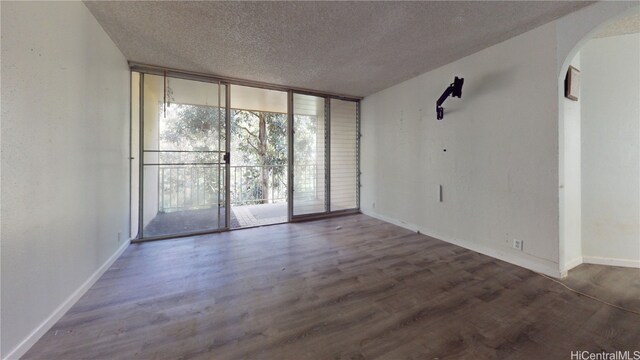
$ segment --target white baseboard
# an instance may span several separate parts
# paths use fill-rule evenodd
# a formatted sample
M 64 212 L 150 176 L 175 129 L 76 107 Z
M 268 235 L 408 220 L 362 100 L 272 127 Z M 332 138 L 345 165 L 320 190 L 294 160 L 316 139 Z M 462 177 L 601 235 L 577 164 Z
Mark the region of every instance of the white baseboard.
M 563 270 L 565 273 L 579 265 L 580 265 L 585 262 L 584 261 L 582 256 L 581 256 L 574 259 L 567 262 L 566 262 L 565 266 Z
M 462 247 L 503 261 L 556 278 L 561 278 L 564 274 L 560 271 L 557 263 L 533 257 L 526 255 L 517 257 L 512 254 L 480 244 L 460 239 L 456 239 L 420 226 L 395 219 L 376 213 L 366 210 L 361 210 L 363 214 L 373 217 L 378 219 L 413 231 L 417 231 L 431 237 Z
M 583 256 L 583 263 L 602 265 L 614 266 L 636 268 L 640 268 L 640 260 L 623 259 L 611 258 L 600 257 L 594 256 Z
M 3 360 L 11 360 L 20 358 L 67 312 L 106 271 L 118 258 L 125 250 L 131 242 L 128 240 L 99 268 L 74 292 L 46 319 L 35 329 L 19 344 L 12 350 L 7 355 Z

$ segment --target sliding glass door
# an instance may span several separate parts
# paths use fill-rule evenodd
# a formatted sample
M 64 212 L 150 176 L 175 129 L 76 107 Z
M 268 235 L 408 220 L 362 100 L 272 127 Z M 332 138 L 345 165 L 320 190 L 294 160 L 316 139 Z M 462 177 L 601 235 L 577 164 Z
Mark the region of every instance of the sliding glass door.
M 288 183 L 287 179 L 288 167 L 288 143 L 287 139 L 288 113 L 287 92 L 239 85 L 230 85 L 230 141 L 231 157 L 229 186 L 231 198 L 230 228 L 249 227 L 287 222 L 288 218 Z
M 205 233 L 242 227 L 258 226 L 333 214 L 356 212 L 359 207 L 359 101 L 299 92 L 224 83 L 202 76 L 153 69 L 149 72 L 132 71 L 131 178 L 131 236 L 143 240 Z
M 188 80 L 164 76 L 141 74 L 142 119 L 140 123 L 142 148 L 142 170 L 140 178 L 142 184 L 141 215 L 139 225 L 142 238 L 151 238 L 213 231 L 227 228 L 226 193 L 227 152 L 226 137 L 226 86 L 216 83 Z

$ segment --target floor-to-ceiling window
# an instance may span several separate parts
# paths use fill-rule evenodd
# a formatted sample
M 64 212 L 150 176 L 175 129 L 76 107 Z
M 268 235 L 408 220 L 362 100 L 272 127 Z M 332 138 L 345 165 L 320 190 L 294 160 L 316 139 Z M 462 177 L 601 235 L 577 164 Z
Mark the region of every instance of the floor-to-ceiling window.
M 290 220 L 358 210 L 358 164 L 359 102 L 321 94 L 303 93 L 287 89 L 247 86 L 203 76 L 154 69 L 151 73 L 132 71 L 131 180 L 131 234 L 142 239 L 149 239 L 201 233 L 286 222 Z

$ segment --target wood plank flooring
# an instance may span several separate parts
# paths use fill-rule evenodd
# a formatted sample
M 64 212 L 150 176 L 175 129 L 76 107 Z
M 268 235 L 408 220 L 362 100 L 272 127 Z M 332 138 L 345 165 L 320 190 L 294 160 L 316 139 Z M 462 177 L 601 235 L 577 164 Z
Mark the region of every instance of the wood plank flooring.
M 534 272 L 362 215 L 353 215 L 339 218 L 243 230 L 219 234 L 130 245 L 124 254 L 46 335 L 23 358 L 28 359 L 437 359 L 570 359 L 571 350 L 609 351 L 620 350 L 640 350 L 640 317 L 580 296 Z M 585 266 L 577 269 L 578 277 L 567 280 L 584 290 L 605 293 L 608 300 L 639 307 L 640 289 L 637 270 Z M 593 283 L 586 277 L 597 274 Z

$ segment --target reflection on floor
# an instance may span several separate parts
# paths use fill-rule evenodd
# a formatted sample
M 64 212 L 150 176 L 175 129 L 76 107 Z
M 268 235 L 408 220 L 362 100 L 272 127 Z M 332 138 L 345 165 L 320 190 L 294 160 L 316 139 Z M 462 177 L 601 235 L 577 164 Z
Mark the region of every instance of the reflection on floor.
M 178 211 L 166 213 L 158 213 L 144 228 L 144 237 L 151 237 L 195 232 L 216 230 L 225 226 L 225 208 L 220 206 L 220 217 L 218 222 L 218 208 Z M 279 203 L 275 204 L 261 204 L 253 205 L 231 206 L 230 227 L 235 228 L 247 227 L 287 222 L 287 203 Z
M 113 265 L 25 355 L 23 359 L 432 359 L 571 359 L 572 351 L 608 352 L 640 349 L 640 316 L 572 292 L 537 273 L 361 214 L 322 220 L 131 245 Z M 638 309 L 640 294 L 638 270 L 583 264 L 569 273 L 568 283 L 593 296 L 630 309 Z
M 231 228 L 246 227 L 280 223 L 287 222 L 287 203 L 279 203 L 275 204 L 262 204 L 254 205 L 232 206 Z

